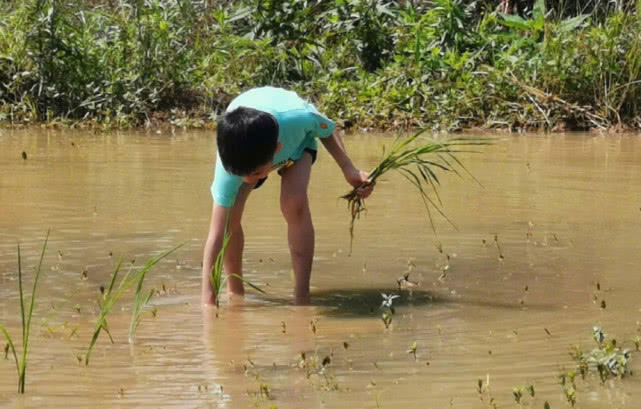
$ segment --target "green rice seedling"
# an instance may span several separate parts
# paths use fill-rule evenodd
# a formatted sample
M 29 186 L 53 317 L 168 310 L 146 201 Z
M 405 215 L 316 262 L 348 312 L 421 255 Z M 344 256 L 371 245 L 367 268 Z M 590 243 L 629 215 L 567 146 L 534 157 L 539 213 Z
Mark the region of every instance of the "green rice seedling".
M 417 352 L 417 342 L 415 341 L 407 348 L 409 349 L 405 352 L 413 356 L 413 357 L 416 362 L 417 358 L 416 354 Z
M 530 397 L 534 398 L 536 393 L 535 390 L 534 384 L 528 384 L 526 388 L 530 396 Z
M 18 375 L 18 393 L 24 394 L 25 390 L 25 385 L 30 329 L 34 305 L 35 303 L 37 286 L 41 271 L 42 264 L 49 236 L 48 230 L 45 239 L 38 264 L 36 269 L 28 311 L 25 311 L 25 307 L 24 294 L 22 282 L 22 267 L 20 246 L 18 246 L 18 277 L 20 304 L 22 331 L 22 357 L 19 359 L 12 339 L 5 327 L 0 323 L 0 330 L 6 339 L 8 344 L 5 348 L 5 355 L 8 355 L 9 348 L 13 355 Z
M 129 338 L 128 336 L 129 343 L 134 343 L 135 333 L 140 323 L 144 309 L 149 303 L 150 300 L 153 295 L 154 290 L 150 289 L 148 293 L 144 296 L 142 289 L 142 285 L 146 274 L 141 274 L 137 284 L 136 293 L 129 330 Z
M 85 358 L 85 365 L 89 364 L 91 354 L 99 336 L 101 331 L 105 331 L 109 337 L 112 343 L 114 342 L 107 325 L 106 317 L 112 309 L 116 302 L 121 298 L 124 293 L 133 283 L 138 282 L 138 288 L 137 295 L 133 309 L 132 322 L 130 325 L 130 341 L 135 333 L 135 329 L 140 319 L 140 313 L 144 306 L 145 298 L 148 302 L 150 296 L 142 297 L 141 292 L 142 281 L 149 270 L 161 260 L 184 245 L 183 243 L 154 257 L 150 258 L 140 270 L 132 274 L 133 267 L 132 266 L 120 281 L 116 290 L 115 284 L 122 265 L 122 258 L 113 273 L 108 288 L 104 290 L 102 303 L 99 302 L 100 312 Z
M 520 405 L 521 404 L 521 400 L 523 396 L 523 391 L 522 387 L 518 386 L 520 387 L 514 387 L 512 392 L 515 402 Z
M 224 267 L 224 259 L 226 252 L 231 236 L 227 229 L 229 222 L 229 216 L 226 223 L 223 244 L 217 256 L 211 271 L 210 276 L 210 282 L 216 296 L 216 307 L 219 308 L 219 301 L 226 279 L 223 273 Z
M 219 308 L 220 298 L 219 296 L 222 292 L 229 276 L 235 277 L 259 292 L 265 294 L 265 291 L 239 275 L 233 274 L 228 275 L 224 274 L 224 259 L 231 236 L 228 229 L 230 220 L 228 213 L 226 221 L 224 237 L 222 246 L 217 256 L 213 265 L 209 276 L 211 285 L 216 295 L 216 308 Z
M 454 155 L 465 151 L 460 148 L 465 147 L 491 144 L 491 140 L 487 138 L 453 138 L 446 141 L 426 141 L 419 137 L 425 132 L 422 130 L 404 139 L 397 138 L 387 154 L 378 165 L 370 173 L 369 180 L 341 197 L 347 201 L 351 216 L 350 227 L 350 253 L 352 248 L 355 219 L 359 219 L 362 212 L 366 210 L 364 200 L 359 194 L 362 189 L 375 184 L 377 179 L 391 170 L 396 170 L 406 179 L 414 185 L 424 203 L 433 232 L 435 230 L 432 215 L 432 208 L 453 225 L 442 209 L 442 203 L 438 194 L 439 179 L 437 175 L 438 171 L 459 173 L 457 170 L 461 169 L 469 173 L 462 163 Z M 430 197 L 430 192 L 434 193 L 434 198 Z
M 388 312 L 386 311 L 382 313 L 381 318 L 382 322 L 384 323 L 385 329 L 388 329 L 392 322 L 392 315 Z
M 567 384 L 562 386 L 562 390 L 568 404 L 573 408 L 576 404 L 576 389 L 574 385 L 572 384 Z

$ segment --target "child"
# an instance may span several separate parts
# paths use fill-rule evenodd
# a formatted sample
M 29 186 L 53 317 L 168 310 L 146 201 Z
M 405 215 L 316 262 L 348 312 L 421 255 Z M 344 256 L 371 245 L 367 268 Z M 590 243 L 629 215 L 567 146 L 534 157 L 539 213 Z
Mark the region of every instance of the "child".
M 211 286 L 209 277 L 213 263 L 222 246 L 228 212 L 230 213 L 228 230 L 231 235 L 224 261 L 224 268 L 227 274 L 242 275 L 242 255 L 244 240 L 241 219 L 245 203 L 251 191 L 261 185 L 272 171 L 277 170 L 281 178 L 280 208 L 288 225 L 288 237 L 291 259 L 295 276 L 295 304 L 305 304 L 309 302 L 309 287 L 314 247 L 314 231 L 308 202 L 307 189 L 312 165 L 316 158 L 316 137 L 320 138 L 324 146 L 340 167 L 347 182 L 355 188 L 368 181 L 368 174 L 356 169 L 347 155 L 341 138 L 333 132 L 336 124 L 320 114 L 313 105 L 302 100 L 296 93 L 273 87 L 264 87 L 250 90 L 235 98 L 218 124 L 217 131 L 218 151 L 214 181 L 210 189 L 214 200 L 209 233 L 204 250 L 202 277 L 202 300 L 205 305 L 213 305 L 217 296 Z M 227 283 L 228 294 L 244 295 L 243 281 L 229 275 Z M 373 187 L 369 186 L 360 190 L 361 197 L 368 197 Z

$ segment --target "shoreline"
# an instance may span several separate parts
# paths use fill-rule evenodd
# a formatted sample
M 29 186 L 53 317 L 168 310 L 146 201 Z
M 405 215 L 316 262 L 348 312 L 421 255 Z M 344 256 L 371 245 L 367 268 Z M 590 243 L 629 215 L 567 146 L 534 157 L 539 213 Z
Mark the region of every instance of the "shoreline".
M 100 122 L 93 120 L 78 121 L 68 120 L 56 120 L 45 122 L 36 121 L 25 123 L 14 123 L 0 122 L 0 130 L 16 130 L 35 129 L 58 130 L 87 131 L 95 133 L 103 133 L 127 131 L 137 132 L 160 133 L 183 131 L 216 131 L 216 121 L 206 120 L 199 118 L 177 118 L 173 119 L 154 120 L 138 126 L 129 124 L 119 126 L 106 122 Z M 606 128 L 594 128 L 569 127 L 561 124 L 550 129 L 538 128 L 530 128 L 524 129 L 512 126 L 497 127 L 493 126 L 484 127 L 478 126 L 447 130 L 424 128 L 425 132 L 431 132 L 435 134 L 487 133 L 508 134 L 553 134 L 576 133 L 632 134 L 637 133 L 641 135 L 641 128 L 636 128 L 632 126 L 617 125 Z M 337 125 L 336 129 L 344 135 L 348 135 L 356 133 L 414 133 L 421 127 L 417 126 L 408 127 L 391 124 L 386 127 L 374 127 L 356 123 L 346 127 L 343 120 L 336 120 Z

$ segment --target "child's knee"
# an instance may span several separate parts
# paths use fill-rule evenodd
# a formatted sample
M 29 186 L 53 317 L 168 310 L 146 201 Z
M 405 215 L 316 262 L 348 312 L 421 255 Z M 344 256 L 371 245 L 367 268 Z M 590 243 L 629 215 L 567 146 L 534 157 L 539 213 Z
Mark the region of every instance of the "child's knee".
M 281 210 L 284 216 L 287 221 L 296 221 L 302 219 L 308 212 L 308 201 L 306 193 L 305 195 L 287 195 L 281 196 Z

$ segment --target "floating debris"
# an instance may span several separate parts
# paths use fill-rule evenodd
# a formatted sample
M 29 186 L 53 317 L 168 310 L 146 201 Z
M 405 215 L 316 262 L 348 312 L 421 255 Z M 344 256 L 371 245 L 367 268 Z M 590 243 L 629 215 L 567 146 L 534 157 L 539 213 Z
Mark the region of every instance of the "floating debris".
M 499 253 L 499 257 L 498 257 L 500 261 L 503 261 L 505 257 L 504 256 L 498 239 L 498 235 L 496 233 L 494 236 L 494 240 Z
M 401 296 L 394 294 L 390 294 L 388 295 L 384 293 L 380 293 L 383 298 L 380 309 L 381 308 L 387 308 L 392 309 L 392 305 L 393 301 L 395 298 L 399 298 Z

